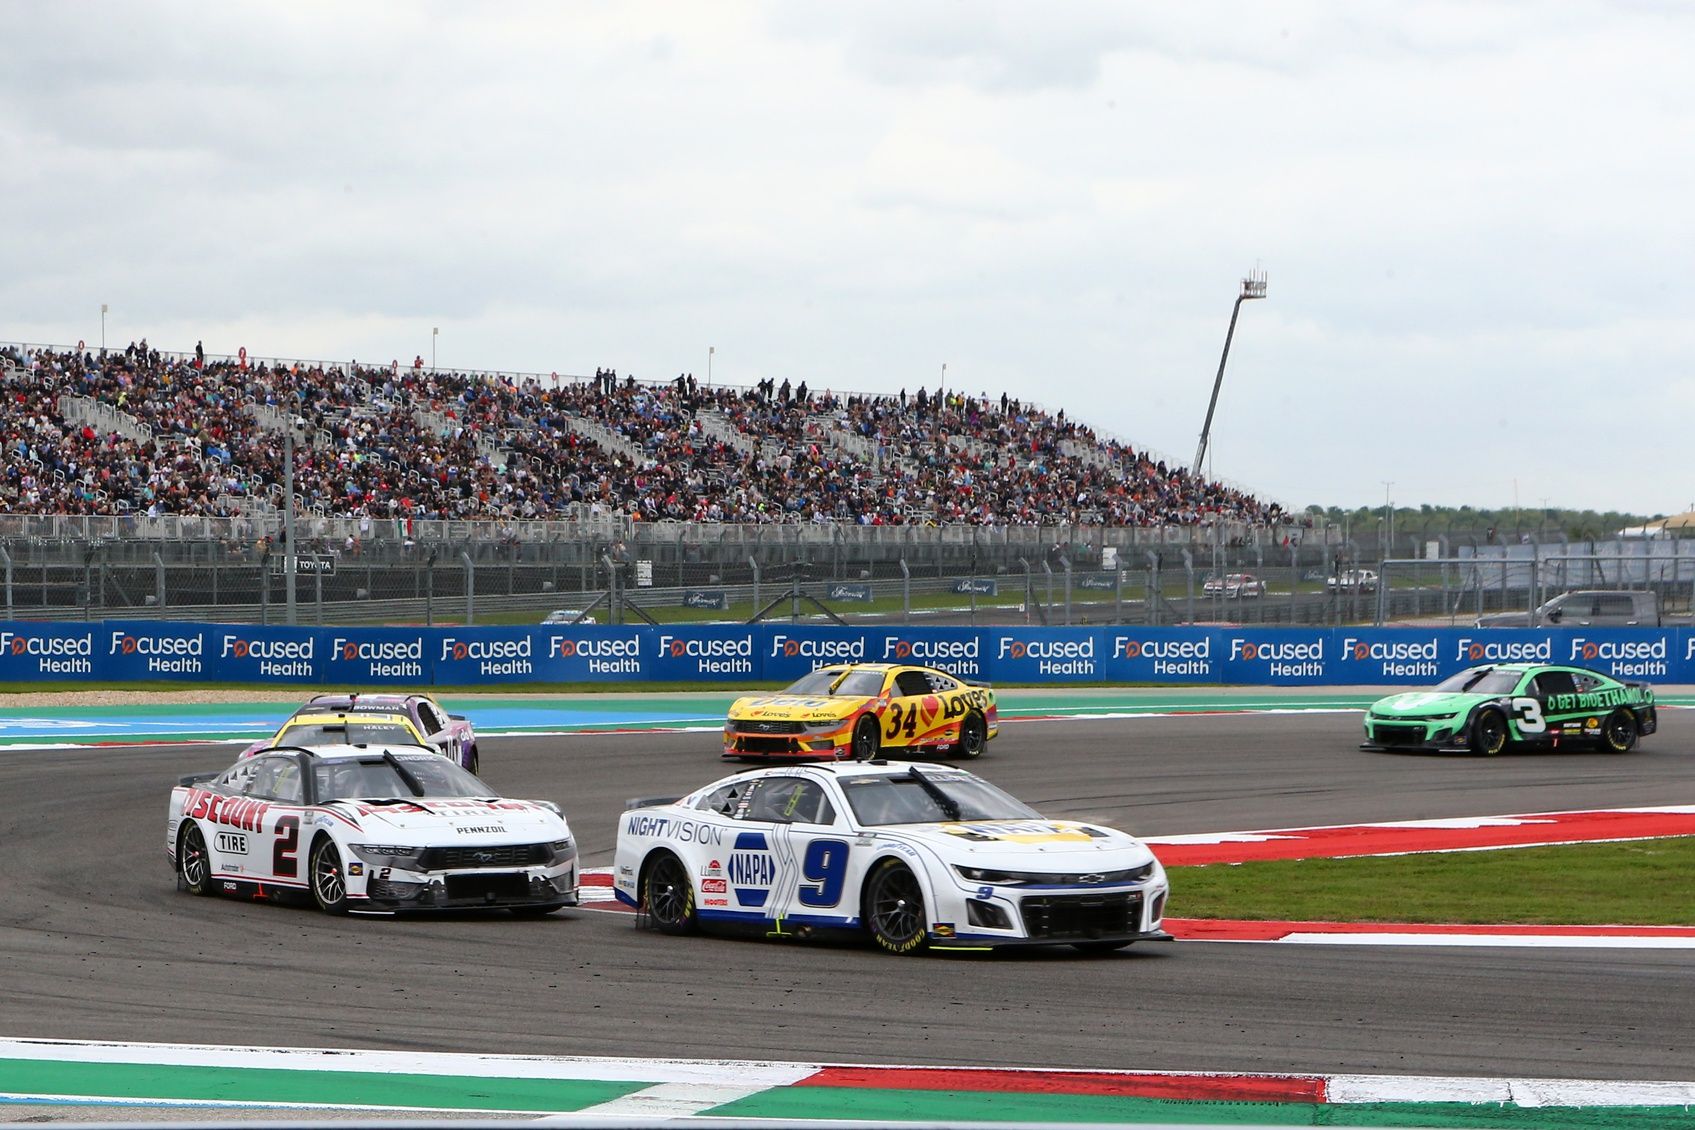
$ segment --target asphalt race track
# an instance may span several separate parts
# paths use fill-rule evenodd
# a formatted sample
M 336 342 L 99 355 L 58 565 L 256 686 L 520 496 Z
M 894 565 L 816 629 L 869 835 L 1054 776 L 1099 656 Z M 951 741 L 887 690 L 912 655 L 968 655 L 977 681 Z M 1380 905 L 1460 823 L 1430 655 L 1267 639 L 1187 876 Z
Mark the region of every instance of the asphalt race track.
M 229 764 L 234 746 L 0 752 L 0 1036 L 558 1054 L 1229 1071 L 1326 1071 L 1642 1079 L 1688 1079 L 1695 1038 L 1695 958 L 1686 950 L 1353 947 L 1187 942 L 1086 957 L 1068 949 L 979 956 L 898 958 L 853 945 L 663 936 L 635 928 L 631 916 L 572 909 L 538 921 L 492 916 L 333 919 L 312 909 L 195 898 L 176 890 L 164 855 L 166 793 L 178 775 Z M 1011 722 L 976 769 L 1049 814 L 1104 820 L 1147 834 L 1695 802 L 1695 711 L 1663 710 L 1661 731 L 1628 757 L 1583 751 L 1479 758 L 1359 753 L 1357 713 Z M 484 776 L 504 793 L 561 801 L 592 867 L 609 864 L 617 817 L 627 797 L 683 791 L 723 774 L 714 733 L 484 739 Z

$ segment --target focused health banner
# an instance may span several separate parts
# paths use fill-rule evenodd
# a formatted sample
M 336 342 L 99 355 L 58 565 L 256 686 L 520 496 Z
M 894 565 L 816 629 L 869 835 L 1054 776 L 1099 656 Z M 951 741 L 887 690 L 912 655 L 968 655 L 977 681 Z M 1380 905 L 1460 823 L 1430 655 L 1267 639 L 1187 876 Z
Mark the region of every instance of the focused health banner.
M 574 625 L 479 627 L 291 627 L 133 620 L 65 623 L 0 622 L 0 683 L 120 683 L 154 681 L 401 687 L 614 682 L 618 683 L 787 683 L 818 667 L 842 663 L 911 663 L 939 667 L 967 680 L 1026 685 L 1107 684 L 1285 686 L 1428 686 L 1468 666 L 1512 662 L 1549 663 L 1592 668 L 1621 679 L 1670 684 L 1695 683 L 1695 629 L 1545 628 L 1041 627 L 840 626 L 778 623 L 646 626 Z

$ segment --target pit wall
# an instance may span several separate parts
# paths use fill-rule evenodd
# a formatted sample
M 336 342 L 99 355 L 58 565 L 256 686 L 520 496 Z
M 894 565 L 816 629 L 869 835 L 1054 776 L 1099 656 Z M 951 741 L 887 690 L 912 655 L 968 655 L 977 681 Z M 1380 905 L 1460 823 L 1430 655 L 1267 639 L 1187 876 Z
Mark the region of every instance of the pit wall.
M 56 681 L 113 684 L 144 680 L 394 686 L 467 686 L 516 682 L 748 682 L 790 680 L 819 665 L 838 662 L 914 662 L 942 667 L 968 678 L 1015 684 L 1126 683 L 1297 686 L 1426 684 L 1478 663 L 1524 661 L 1586 666 L 1626 679 L 1695 684 L 1695 629 L 1506 629 L 1138 627 L 1073 628 L 825 627 L 783 625 L 314 628 L 111 620 L 68 623 L 0 622 L 0 682 Z

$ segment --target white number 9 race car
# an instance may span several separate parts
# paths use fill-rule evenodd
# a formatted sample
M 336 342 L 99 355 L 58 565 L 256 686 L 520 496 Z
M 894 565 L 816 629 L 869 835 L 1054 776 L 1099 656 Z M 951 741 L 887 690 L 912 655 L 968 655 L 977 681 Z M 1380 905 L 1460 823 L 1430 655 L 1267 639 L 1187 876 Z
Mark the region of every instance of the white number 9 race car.
M 1139 940 L 1170 940 L 1160 925 L 1169 887 L 1162 867 L 1147 846 L 1124 832 L 1083 822 L 1048 820 L 991 784 L 965 770 L 870 761 L 765 769 L 733 775 L 669 803 L 632 802 L 618 829 L 614 865 L 615 894 L 661 931 L 681 935 L 704 925 L 752 928 L 771 936 L 798 937 L 821 931 L 858 931 L 889 952 L 1067 944 L 1086 950 L 1116 950 Z
M 224 772 L 187 777 L 172 790 L 168 806 L 166 849 L 180 887 L 199 895 L 224 893 L 268 900 L 292 894 L 308 895 L 326 912 L 505 908 L 517 914 L 544 914 L 578 902 L 577 849 L 562 813 L 552 802 L 500 798 L 479 779 L 430 747 L 401 746 L 276 747 L 245 757 Z

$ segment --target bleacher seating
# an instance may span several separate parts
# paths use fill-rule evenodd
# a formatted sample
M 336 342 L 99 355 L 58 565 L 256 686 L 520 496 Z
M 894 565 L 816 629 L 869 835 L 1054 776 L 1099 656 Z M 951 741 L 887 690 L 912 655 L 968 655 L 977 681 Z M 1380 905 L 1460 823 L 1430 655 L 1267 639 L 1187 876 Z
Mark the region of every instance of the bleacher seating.
M 532 519 L 591 509 L 651 521 L 979 525 L 1275 523 L 1282 510 L 1237 489 L 1199 479 L 1067 418 L 1009 398 L 936 393 L 839 396 L 767 381 L 753 388 L 700 386 L 688 374 L 661 384 L 644 384 L 604 369 L 591 380 L 552 382 L 387 366 L 200 360 L 163 355 L 143 342 L 101 355 L 75 350 L 14 351 L 3 368 L 5 442 L 0 513 L 246 515 L 283 505 L 284 428 L 297 417 L 304 426 L 295 445 L 295 504 L 307 512 L 339 516 Z

